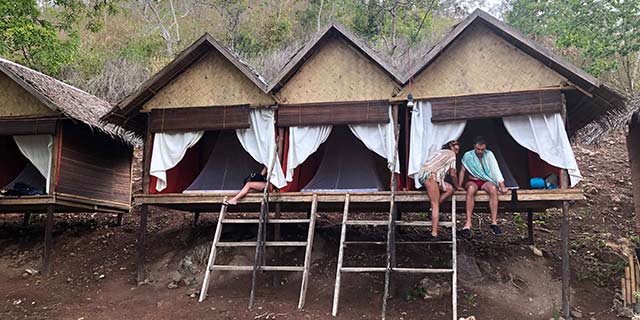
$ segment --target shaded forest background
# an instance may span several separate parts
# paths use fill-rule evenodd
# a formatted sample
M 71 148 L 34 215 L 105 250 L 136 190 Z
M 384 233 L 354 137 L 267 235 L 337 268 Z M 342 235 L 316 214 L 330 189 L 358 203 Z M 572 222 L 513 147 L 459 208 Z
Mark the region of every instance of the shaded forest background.
M 630 97 L 638 95 L 640 72 L 640 0 L 477 0 L 463 1 L 441 0 L 126 0 L 14 0 L 0 2 L 0 56 L 27 65 L 99 96 L 113 103 L 122 99 L 204 33 L 208 32 L 230 48 L 251 65 L 269 81 L 292 54 L 315 33 L 332 23 L 342 24 L 350 28 L 390 61 L 401 72 L 408 72 L 451 27 L 477 7 L 481 7 L 537 40 Z

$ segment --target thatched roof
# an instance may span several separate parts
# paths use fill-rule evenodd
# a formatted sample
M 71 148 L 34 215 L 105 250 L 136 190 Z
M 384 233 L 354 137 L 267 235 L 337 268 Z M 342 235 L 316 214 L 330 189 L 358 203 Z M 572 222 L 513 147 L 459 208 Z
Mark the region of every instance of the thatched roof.
M 109 114 L 104 118 L 108 121 L 118 124 L 142 134 L 142 129 L 145 125 L 138 116 L 139 110 L 145 102 L 149 101 L 156 93 L 196 62 L 208 54 L 211 50 L 215 50 L 221 54 L 258 87 L 262 92 L 267 93 L 267 85 L 265 80 L 237 55 L 218 42 L 210 34 L 206 33 L 183 51 L 170 63 L 148 80 L 142 84 L 138 90 L 117 104 Z
M 336 24 L 332 24 L 324 30 L 320 32 L 305 45 L 298 50 L 285 64 L 277 77 L 271 81 L 267 88 L 269 92 L 277 90 L 285 84 L 304 64 L 315 52 L 322 44 L 326 40 L 333 37 L 339 37 L 345 40 L 367 58 L 373 62 L 392 78 L 397 84 L 402 84 L 402 76 L 391 64 L 386 61 L 379 55 L 361 39 L 349 31 L 346 27 Z
M 105 101 L 97 97 L 49 76 L 24 66 L 8 60 L 0 58 L 0 72 L 2 72 L 52 110 L 64 117 L 78 121 L 83 123 L 114 138 L 120 138 L 129 143 L 135 142 L 132 134 L 115 125 L 102 121 L 102 117 L 111 110 L 111 105 Z
M 578 135 L 587 140 L 595 140 L 627 115 L 626 98 L 621 94 L 607 86 L 591 75 L 527 37 L 515 29 L 480 9 L 476 9 L 473 13 L 453 27 L 451 31 L 437 44 L 427 52 L 415 69 L 404 75 L 403 82 L 406 86 L 410 79 L 421 73 L 430 65 L 466 30 L 471 26 L 477 24 L 482 24 L 487 27 L 512 45 L 536 59 L 568 80 L 568 89 L 572 86 L 582 93 L 568 109 L 568 116 L 570 124 L 569 130 L 572 136 Z
M 419 58 L 415 68 L 404 73 L 394 68 L 388 59 L 378 54 L 361 39 L 342 26 L 333 24 L 318 33 L 296 51 L 285 62 L 277 76 L 268 85 L 252 68 L 242 61 L 233 53 L 206 34 L 185 50 L 172 62 L 145 83 L 133 94 L 118 104 L 107 117 L 108 121 L 122 125 L 139 133 L 143 132 L 146 124 L 138 111 L 153 95 L 212 49 L 219 51 L 255 84 L 266 93 L 274 93 L 282 87 L 304 64 L 307 60 L 326 39 L 333 37 L 340 37 L 373 62 L 400 85 L 406 86 L 412 78 L 422 72 L 432 63 L 471 25 L 482 24 L 520 50 L 528 54 L 564 77 L 569 81 L 567 89 L 579 93 L 573 95 L 568 109 L 569 129 L 572 136 L 583 134 L 593 139 L 607 131 L 613 123 L 628 113 L 624 96 L 603 84 L 597 79 L 482 10 L 478 9 L 462 21 L 455 25 L 447 35 Z

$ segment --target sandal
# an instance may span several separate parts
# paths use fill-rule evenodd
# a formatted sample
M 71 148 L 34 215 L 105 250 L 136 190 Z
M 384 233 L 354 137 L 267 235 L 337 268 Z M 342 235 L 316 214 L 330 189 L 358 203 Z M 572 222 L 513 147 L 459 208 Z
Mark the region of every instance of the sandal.
M 221 204 L 224 206 L 228 206 L 227 207 L 231 206 L 235 206 L 238 204 L 234 204 L 227 202 L 229 201 L 225 201 Z
M 491 224 L 490 226 L 491 230 L 494 235 L 501 235 L 502 233 L 501 229 L 500 228 L 497 224 Z
M 472 233 L 470 229 L 471 228 L 463 228 L 461 232 L 461 235 L 463 239 L 467 239 L 467 240 L 472 238 Z

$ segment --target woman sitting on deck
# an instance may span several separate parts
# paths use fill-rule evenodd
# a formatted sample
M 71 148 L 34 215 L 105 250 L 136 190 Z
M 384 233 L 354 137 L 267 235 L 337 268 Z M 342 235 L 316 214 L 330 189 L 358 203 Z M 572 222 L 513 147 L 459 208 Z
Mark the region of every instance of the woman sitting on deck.
M 417 174 L 418 180 L 421 184 L 425 186 L 429 196 L 432 212 L 432 224 L 431 241 L 437 241 L 441 240 L 438 234 L 438 228 L 440 204 L 449 197 L 451 196 L 458 186 L 456 171 L 456 156 L 460 149 L 460 144 L 456 141 L 451 141 L 443 146 L 442 150 L 437 152 L 425 163 Z M 448 174 L 451 179 L 454 186 L 444 180 Z
M 234 197 L 227 201 L 222 202 L 224 206 L 233 206 L 237 205 L 238 201 L 244 197 L 250 192 L 262 192 L 266 186 L 267 182 L 267 168 L 264 166 L 260 174 L 253 173 L 245 179 L 245 185 Z

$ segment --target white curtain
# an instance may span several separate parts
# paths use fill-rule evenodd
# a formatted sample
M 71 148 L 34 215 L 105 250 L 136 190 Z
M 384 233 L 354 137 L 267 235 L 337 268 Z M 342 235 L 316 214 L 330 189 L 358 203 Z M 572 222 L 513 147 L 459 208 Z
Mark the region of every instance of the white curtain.
M 52 155 L 53 137 L 50 135 L 20 135 L 13 137 L 20 151 L 37 169 L 46 179 L 46 192 L 49 193 L 49 188 L 50 174 Z
M 387 160 L 388 166 L 389 169 L 399 173 L 399 157 L 396 157 L 396 162 L 394 168 L 394 156 L 396 155 L 395 140 L 395 136 L 394 134 L 395 128 L 392 115 L 392 108 L 389 106 L 389 122 L 382 124 L 365 124 L 349 125 L 350 129 L 356 137 L 362 141 L 368 149 L 373 151 Z
M 196 144 L 204 135 L 204 131 L 197 131 L 193 132 L 169 133 L 155 133 L 154 137 L 150 168 L 150 175 L 157 177 L 157 182 L 155 187 L 157 191 L 161 191 L 165 189 L 167 185 L 167 180 L 166 171 L 176 166 L 184 157 L 188 149 Z
M 269 168 L 272 162 L 275 161 L 270 179 L 269 180 L 272 184 L 278 188 L 282 188 L 287 185 L 285 178 L 276 150 L 275 123 L 274 111 L 270 109 L 252 109 L 250 112 L 250 129 L 237 129 L 236 132 L 238 138 L 244 149 L 258 162 Z
M 301 164 L 312 154 L 318 149 L 320 145 L 326 141 L 332 130 L 332 126 L 329 125 L 325 126 L 289 127 L 289 146 L 287 157 L 287 164 L 286 181 L 288 182 L 292 181 L 295 168 Z
M 521 145 L 527 149 L 538 154 L 542 160 L 558 168 L 567 169 L 572 187 L 582 180 L 582 177 L 576 162 L 574 154 L 569 141 L 561 115 L 558 113 L 553 114 L 543 114 L 527 115 L 504 117 L 503 120 L 506 129 L 515 140 Z
M 432 123 L 431 119 L 432 115 L 432 107 L 430 101 L 417 101 L 413 109 L 412 113 L 410 137 L 410 149 L 409 158 L 408 175 L 413 178 L 416 173 L 418 173 L 424 163 L 432 157 L 434 153 L 441 149 L 442 146 L 449 141 L 458 139 L 461 136 L 467 121 L 452 121 Z M 422 187 L 416 178 L 414 178 L 416 188 Z

